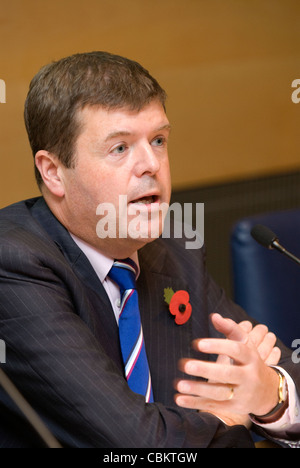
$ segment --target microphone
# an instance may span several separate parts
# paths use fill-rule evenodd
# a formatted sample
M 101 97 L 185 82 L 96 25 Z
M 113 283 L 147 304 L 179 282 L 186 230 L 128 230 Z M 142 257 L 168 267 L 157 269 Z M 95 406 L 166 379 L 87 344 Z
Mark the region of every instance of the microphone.
M 279 243 L 277 235 L 265 226 L 257 224 L 252 228 L 251 233 L 252 237 L 260 244 L 265 247 L 269 249 L 273 249 L 274 248 L 288 257 L 294 261 L 298 264 L 300 264 L 300 259 L 288 251 L 282 246 Z

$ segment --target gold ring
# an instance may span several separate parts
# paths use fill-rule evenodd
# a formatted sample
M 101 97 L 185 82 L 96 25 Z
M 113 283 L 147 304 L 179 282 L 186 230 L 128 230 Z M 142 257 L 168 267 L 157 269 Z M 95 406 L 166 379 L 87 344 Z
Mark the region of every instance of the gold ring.
M 230 394 L 228 398 L 228 401 L 232 399 L 234 395 L 234 389 L 232 386 L 230 389 Z

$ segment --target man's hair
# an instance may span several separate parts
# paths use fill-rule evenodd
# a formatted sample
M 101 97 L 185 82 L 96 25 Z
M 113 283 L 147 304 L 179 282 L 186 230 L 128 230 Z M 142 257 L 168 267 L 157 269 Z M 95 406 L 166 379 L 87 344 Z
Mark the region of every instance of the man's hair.
M 75 163 L 73 158 L 76 142 L 81 130 L 81 126 L 78 112 L 86 106 L 101 106 L 110 110 L 117 109 L 140 110 L 156 98 L 165 108 L 166 94 L 155 79 L 138 63 L 123 57 L 100 51 L 75 54 L 44 66 L 31 81 L 25 105 L 25 123 L 33 155 L 40 150 L 46 150 L 56 155 L 67 168 L 74 167 Z M 35 166 L 35 174 L 38 185 L 42 185 L 42 177 Z

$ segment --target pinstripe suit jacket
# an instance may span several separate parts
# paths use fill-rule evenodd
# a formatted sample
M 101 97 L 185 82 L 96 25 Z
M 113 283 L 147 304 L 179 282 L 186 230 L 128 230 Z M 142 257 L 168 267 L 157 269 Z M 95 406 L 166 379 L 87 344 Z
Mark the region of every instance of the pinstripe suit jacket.
M 206 273 L 202 249 L 198 252 L 185 250 L 181 240 L 156 240 L 139 251 L 141 272 L 138 282 L 140 308 L 149 363 L 151 371 L 155 404 L 145 405 L 142 397 L 131 392 L 124 378 L 118 336 L 118 328 L 107 296 L 88 260 L 50 211 L 42 198 L 36 198 L 7 207 L 0 212 L 0 338 L 5 341 L 7 348 L 4 369 L 64 447 L 212 447 L 253 446 L 247 429 L 239 426 L 229 428 L 212 415 L 179 409 L 174 403 L 173 380 L 179 376 L 177 364 L 179 358 L 193 355 L 190 344 L 195 337 L 218 336 L 209 324 L 209 314 L 216 311 L 236 320 L 245 319 L 244 312 L 229 301 Z M 0 446 L 7 447 L 39 446 L 39 441 L 2 390 L 0 396 Z M 172 287 L 174 291 L 182 289 L 189 291 L 193 311 L 190 319 L 185 325 L 177 326 L 164 301 L 165 287 Z M 284 351 L 283 360 L 290 362 Z

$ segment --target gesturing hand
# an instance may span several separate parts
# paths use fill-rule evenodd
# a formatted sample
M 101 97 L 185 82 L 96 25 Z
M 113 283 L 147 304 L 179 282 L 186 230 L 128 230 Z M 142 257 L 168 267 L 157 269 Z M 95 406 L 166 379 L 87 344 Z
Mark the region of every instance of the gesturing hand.
M 263 325 L 252 326 L 250 322 L 243 322 L 236 324 L 233 320 L 225 319 L 218 314 L 212 314 L 212 321 L 215 328 L 225 335 L 225 339 L 204 338 L 196 340 L 193 344 L 196 349 L 205 353 L 219 355 L 216 362 L 198 360 L 194 359 L 182 359 L 179 364 L 180 368 L 189 375 L 206 379 L 206 381 L 181 379 L 175 384 L 179 393 L 175 397 L 176 403 L 180 406 L 210 412 L 220 417 L 229 424 L 245 424 L 248 428 L 249 424 L 248 414 L 253 413 L 259 416 L 267 413 L 276 406 L 278 395 L 278 374 L 268 366 L 277 364 L 280 358 L 280 350 L 275 346 L 276 338 L 273 333 L 269 333 L 267 327 Z

